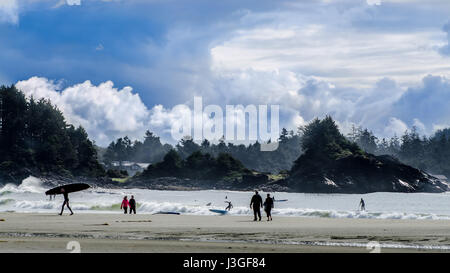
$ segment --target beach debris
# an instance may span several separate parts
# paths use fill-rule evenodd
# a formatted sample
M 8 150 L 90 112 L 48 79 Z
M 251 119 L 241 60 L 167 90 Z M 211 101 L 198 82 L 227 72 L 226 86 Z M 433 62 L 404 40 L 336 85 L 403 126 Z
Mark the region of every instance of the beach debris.
M 0 222 L 4 222 L 6 220 L 4 219 L 0 219 Z

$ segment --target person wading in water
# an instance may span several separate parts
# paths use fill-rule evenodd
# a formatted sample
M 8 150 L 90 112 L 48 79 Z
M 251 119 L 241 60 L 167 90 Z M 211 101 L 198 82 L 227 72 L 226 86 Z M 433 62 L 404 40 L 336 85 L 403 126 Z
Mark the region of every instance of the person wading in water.
M 361 198 L 359 206 L 360 206 L 360 210 L 363 211 L 365 211 L 365 203 L 363 199 Z

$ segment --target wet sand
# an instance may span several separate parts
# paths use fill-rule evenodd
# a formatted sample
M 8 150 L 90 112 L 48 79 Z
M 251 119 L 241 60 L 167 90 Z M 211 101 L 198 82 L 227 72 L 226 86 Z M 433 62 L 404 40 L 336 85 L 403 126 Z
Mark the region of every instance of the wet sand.
M 259 253 L 282 252 L 370 252 L 366 244 L 370 242 L 380 243 L 380 252 L 450 252 L 450 220 L 396 220 L 362 219 L 311 218 L 297 217 L 278 217 L 271 221 L 253 222 L 251 217 L 239 216 L 200 216 L 178 215 L 147 215 L 99 214 L 89 213 L 70 215 L 19 213 L 0 213 L 0 252 L 71 252 L 66 248 L 69 241 L 79 241 L 82 252 L 155 252 L 159 253 L 190 252 L 255 252 Z

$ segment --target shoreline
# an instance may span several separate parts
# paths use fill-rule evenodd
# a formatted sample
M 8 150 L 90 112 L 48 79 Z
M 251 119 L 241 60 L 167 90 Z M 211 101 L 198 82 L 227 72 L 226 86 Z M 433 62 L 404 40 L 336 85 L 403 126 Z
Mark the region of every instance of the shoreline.
M 72 216 L 43 213 L 24 213 L 0 213 L 0 252 L 67 252 L 66 248 L 61 248 L 62 242 L 79 241 L 86 252 L 251 252 L 256 253 L 267 252 L 357 252 L 368 253 L 367 242 L 377 242 L 381 248 L 381 252 L 450 252 L 450 220 L 400 220 L 321 218 L 297 217 L 277 217 L 271 222 L 253 222 L 251 217 L 237 216 L 154 215 L 143 214 L 131 215 L 108 213 L 80 213 Z

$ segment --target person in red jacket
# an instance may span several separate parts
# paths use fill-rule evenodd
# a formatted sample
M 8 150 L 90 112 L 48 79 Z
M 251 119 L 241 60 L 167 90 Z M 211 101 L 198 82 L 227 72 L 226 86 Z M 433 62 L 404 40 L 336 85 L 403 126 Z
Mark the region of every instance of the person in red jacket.
M 129 206 L 129 203 L 126 195 L 123 200 L 120 208 L 123 209 L 124 209 L 124 214 L 127 214 L 127 210 Z

